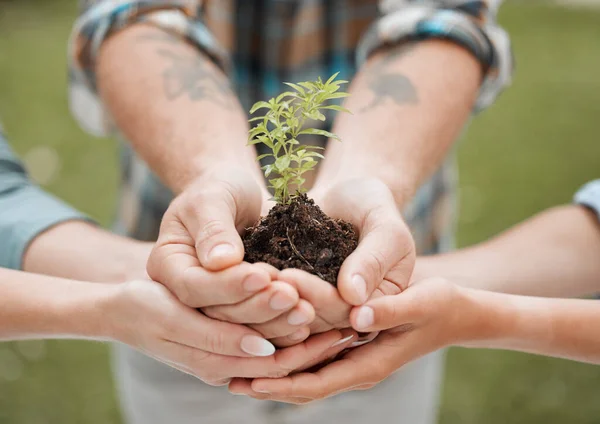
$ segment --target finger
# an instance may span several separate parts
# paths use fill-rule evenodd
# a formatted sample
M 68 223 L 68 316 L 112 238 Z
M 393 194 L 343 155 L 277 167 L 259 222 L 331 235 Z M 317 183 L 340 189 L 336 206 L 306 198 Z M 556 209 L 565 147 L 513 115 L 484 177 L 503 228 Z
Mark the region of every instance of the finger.
M 305 326 L 310 325 L 315 318 L 315 311 L 312 305 L 304 299 L 300 299 L 295 307 L 287 313 L 282 314 L 273 320 L 260 324 L 250 326 L 268 339 L 273 339 L 286 336 L 290 336 Z M 296 343 L 303 340 L 291 338 L 292 342 L 295 339 Z M 274 345 L 279 346 L 276 342 Z
M 304 341 L 310 336 L 311 332 L 310 327 L 303 327 L 286 336 L 278 337 L 269 340 L 278 348 L 283 348 L 295 345 Z
M 351 308 L 341 297 L 337 289 L 330 284 L 315 276 L 306 272 L 295 269 L 287 269 L 280 272 L 278 278 L 294 286 L 298 291 L 301 298 L 309 302 L 315 310 L 316 315 L 322 323 L 326 325 L 325 329 L 336 328 L 345 328 L 349 326 L 348 318 Z M 313 328 L 313 332 L 317 329 Z M 323 331 L 322 327 L 319 331 Z
M 354 308 L 350 315 L 350 320 L 352 327 L 361 332 L 379 331 L 397 327 L 401 327 L 406 331 L 416 324 L 414 324 L 418 318 L 418 305 L 416 305 L 409 289 L 400 294 L 391 296 L 384 296 L 371 300 L 364 305 Z
M 364 227 L 360 228 L 361 237 L 358 247 L 343 263 L 338 277 L 338 289 L 342 298 L 347 302 L 353 305 L 364 304 L 383 281 L 387 274 L 393 270 L 397 279 L 396 283 L 408 285 L 416 257 L 414 243 L 409 231 L 395 208 L 389 207 L 378 207 L 370 211 L 362 222 Z
M 214 305 L 223 305 L 236 304 L 250 298 L 268 287 L 271 282 L 269 274 L 262 268 L 246 263 L 231 267 L 222 271 L 213 272 L 197 266 L 188 266 L 190 262 L 187 256 L 173 255 L 164 261 L 164 272 L 165 278 L 169 283 L 165 285 L 174 290 L 180 300 L 186 305 L 198 308 Z
M 260 263 L 254 263 L 254 266 L 264 269 L 270 276 L 272 281 L 274 281 L 278 279 L 278 275 L 280 271 L 278 269 L 271 265 L 266 263 L 258 262 Z
M 275 400 L 278 402 L 300 405 L 310 403 L 313 399 L 303 398 L 294 398 L 284 397 L 276 398 L 272 395 L 254 392 L 251 386 L 251 380 L 247 379 L 233 379 L 230 383 L 228 388 L 229 392 L 235 395 L 245 395 L 253 398 L 259 400 Z
M 261 194 L 258 185 L 244 173 L 233 171 L 216 177 L 201 186 L 188 188 L 181 197 L 175 201 L 180 202 L 180 218 L 194 239 L 198 258 L 203 267 L 213 271 L 217 271 L 242 262 L 244 254 L 244 249 L 240 234 L 243 229 L 255 223 L 260 216 L 261 200 Z
M 213 354 L 242 357 L 265 357 L 272 356 L 275 352 L 275 347 L 257 332 L 245 326 L 217 321 L 203 315 L 194 309 L 186 307 L 182 307 L 170 313 L 169 320 L 164 326 L 169 330 L 163 337 L 167 340 L 205 352 L 204 355 Z M 196 356 L 201 354 L 196 352 Z
M 322 399 L 356 387 L 379 382 L 388 374 L 388 369 L 383 361 L 391 354 L 391 348 L 384 346 L 379 346 L 379 351 L 374 343 L 355 349 L 344 357 L 329 364 L 315 373 L 303 373 L 295 374 L 285 378 L 277 379 L 269 379 L 259 378 L 252 381 L 251 386 L 252 390 L 258 393 L 269 394 L 271 399 L 291 398 Z
M 247 358 L 223 357 L 222 361 L 219 365 L 231 375 L 246 378 L 264 377 L 269 378 L 279 378 L 285 376 L 309 363 L 316 360 L 329 358 L 344 349 L 356 339 L 356 333 L 350 329 L 341 330 L 334 330 L 311 337 L 304 342 L 291 347 L 279 350 L 272 356 L 260 358 Z
M 268 322 L 293 308 L 298 304 L 299 298 L 297 290 L 289 284 L 282 282 L 273 282 L 267 288 L 244 301 L 233 305 L 228 305 L 210 306 L 202 309 L 206 315 L 218 320 L 243 324 L 255 324 Z

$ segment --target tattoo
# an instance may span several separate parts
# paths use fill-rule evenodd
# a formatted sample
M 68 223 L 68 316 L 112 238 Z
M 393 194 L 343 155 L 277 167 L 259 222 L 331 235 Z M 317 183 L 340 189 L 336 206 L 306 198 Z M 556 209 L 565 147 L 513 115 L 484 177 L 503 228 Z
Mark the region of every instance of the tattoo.
M 146 41 L 151 41 L 164 43 L 156 51 L 162 57 L 170 63 L 163 72 L 163 84 L 166 97 L 170 100 L 175 100 L 187 95 L 191 101 L 209 100 L 225 107 L 231 107 L 233 98 L 233 91 L 227 78 L 219 74 L 210 60 L 197 53 L 190 54 L 186 51 L 178 51 L 165 45 L 165 43 L 176 46 L 182 43 L 181 39 L 171 34 L 166 33 L 159 33 L 145 34 L 137 38 Z
M 406 54 L 413 50 L 413 45 L 407 46 L 398 46 L 393 48 L 387 55 L 371 66 L 368 72 L 369 74 L 367 83 L 374 96 L 373 100 L 359 111 L 359 113 L 368 111 L 388 101 L 392 101 L 395 105 L 410 104 L 418 104 L 418 98 L 416 89 L 409 78 L 396 71 L 391 70 L 387 70 L 388 66 L 397 58 Z

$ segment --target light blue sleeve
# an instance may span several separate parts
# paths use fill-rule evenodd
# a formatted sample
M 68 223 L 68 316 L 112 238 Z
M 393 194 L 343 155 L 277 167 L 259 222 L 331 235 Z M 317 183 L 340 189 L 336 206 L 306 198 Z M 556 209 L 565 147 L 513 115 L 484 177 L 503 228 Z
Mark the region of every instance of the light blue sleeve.
M 587 207 L 594 211 L 600 220 L 600 179 L 597 180 L 594 180 L 584 185 L 576 194 L 574 198 L 574 202 Z
M 16 269 L 21 269 L 23 254 L 33 239 L 41 233 L 55 225 L 70 220 L 87 220 L 87 217 L 46 192 L 31 182 L 24 168 L 11 149 L 0 131 L 0 267 Z

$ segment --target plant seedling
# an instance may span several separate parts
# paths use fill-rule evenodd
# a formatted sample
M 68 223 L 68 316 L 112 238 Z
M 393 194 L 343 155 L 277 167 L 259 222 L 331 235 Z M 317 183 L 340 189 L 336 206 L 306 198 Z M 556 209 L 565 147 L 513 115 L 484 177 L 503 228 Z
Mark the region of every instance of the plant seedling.
M 320 76 L 316 82 L 285 83 L 295 91 L 287 91 L 268 101 L 258 101 L 249 112 L 252 114 L 259 110 L 266 109 L 264 116 L 255 117 L 249 120 L 256 123 L 249 133 L 249 145 L 264 143 L 271 151 L 259 156 L 257 160 L 269 157 L 273 157 L 273 162 L 262 167 L 271 187 L 274 191 L 274 198 L 278 203 L 287 204 L 298 194 L 307 192 L 303 186 L 306 180 L 303 175 L 315 168 L 318 159 L 325 158 L 318 150 L 323 150 L 321 146 L 303 145 L 298 139 L 303 135 L 317 135 L 339 140 L 337 135 L 321 129 L 304 127 L 309 120 L 326 121 L 324 110 L 350 112 L 342 106 L 327 104 L 329 100 L 347 97 L 348 93 L 340 91 L 340 86 L 348 82 L 336 79 L 339 73 L 336 73 L 323 83 Z M 296 193 L 291 193 L 291 186 L 296 186 Z M 277 177 L 270 177 L 275 173 Z
M 350 112 L 341 106 L 329 104 L 330 100 L 343 98 L 349 95 L 340 89 L 347 81 L 335 80 L 339 74 L 335 74 L 325 82 L 320 78 L 313 82 L 285 83 L 294 90 L 287 91 L 267 101 L 257 102 L 251 109 L 251 114 L 261 110 L 266 110 L 264 115 L 250 119 L 254 126 L 249 133 L 249 145 L 264 144 L 269 149 L 268 153 L 259 156 L 258 160 L 271 157 L 271 162 L 262 168 L 274 193 L 274 199 L 277 203 L 266 216 L 244 234 L 245 261 L 250 262 L 265 262 L 281 270 L 287 268 L 298 268 L 314 274 L 334 285 L 342 263 L 358 245 L 358 238 L 351 224 L 327 216 L 305 193 L 305 173 L 314 169 L 323 156 L 319 151 L 323 147 L 301 144 L 301 136 L 314 135 L 340 140 L 334 133 L 308 126 L 310 122 L 327 120 L 324 113 L 328 110 Z

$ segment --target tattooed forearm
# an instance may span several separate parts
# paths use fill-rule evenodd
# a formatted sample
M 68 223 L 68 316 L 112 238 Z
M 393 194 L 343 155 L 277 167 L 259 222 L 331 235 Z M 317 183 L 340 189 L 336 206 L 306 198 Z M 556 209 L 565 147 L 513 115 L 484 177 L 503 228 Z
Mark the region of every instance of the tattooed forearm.
M 177 48 L 179 46 L 185 45 L 185 41 L 171 34 L 154 32 L 138 37 L 142 41 L 159 43 L 155 52 L 167 61 L 163 73 L 163 83 L 165 95 L 170 101 L 186 96 L 192 101 L 200 101 L 207 100 L 225 107 L 231 106 L 234 95 L 228 80 L 215 66 L 210 59 L 199 52 Z
M 393 48 L 382 57 L 367 70 L 367 83 L 369 88 L 373 94 L 373 100 L 358 112 L 366 112 L 380 105 L 391 102 L 396 105 L 413 104 L 418 104 L 418 98 L 416 89 L 408 77 L 404 76 L 401 72 L 389 69 L 390 64 L 397 58 L 406 54 L 412 50 L 413 46 L 398 46 Z

